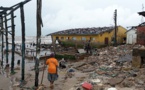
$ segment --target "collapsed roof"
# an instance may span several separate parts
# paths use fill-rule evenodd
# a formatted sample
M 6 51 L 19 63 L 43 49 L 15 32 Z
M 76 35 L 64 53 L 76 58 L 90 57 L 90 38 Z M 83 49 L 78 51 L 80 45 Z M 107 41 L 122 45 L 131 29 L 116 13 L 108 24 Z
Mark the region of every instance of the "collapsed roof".
M 114 28 L 113 26 L 109 27 L 99 27 L 87 28 L 83 28 L 69 29 L 65 30 L 56 32 L 54 33 L 49 34 L 46 36 L 51 35 L 57 35 L 55 34 L 60 35 L 68 35 L 69 34 L 70 35 L 72 34 L 75 35 L 73 34 L 78 35 L 84 35 L 95 34 L 99 34 L 105 32 L 109 32 L 115 29 Z

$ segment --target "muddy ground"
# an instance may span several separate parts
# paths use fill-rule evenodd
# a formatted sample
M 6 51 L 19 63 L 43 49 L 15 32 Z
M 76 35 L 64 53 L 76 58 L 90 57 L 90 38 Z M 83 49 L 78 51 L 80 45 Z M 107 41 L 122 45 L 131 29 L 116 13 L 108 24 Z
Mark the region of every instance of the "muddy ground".
M 90 56 L 78 61 L 79 62 L 67 62 L 67 68 L 65 69 L 59 69 L 59 76 L 58 80 L 54 83 L 55 86 L 53 90 L 83 90 L 81 84 L 82 86 L 83 82 L 87 82 L 91 84 L 93 86 L 93 90 L 145 90 L 145 69 L 144 67 L 138 68 L 133 68 L 132 65 L 132 49 L 136 46 L 130 45 L 121 45 L 117 47 L 110 46 L 105 48 L 99 49 Z M 21 76 L 21 67 L 15 64 L 15 72 L 17 72 L 13 75 L 10 75 L 10 74 L 9 70 L 5 70 L 1 69 L 0 78 L 0 90 L 33 90 L 35 79 L 34 61 L 32 60 L 27 60 L 26 58 L 25 75 L 25 81 L 27 81 L 23 84 L 24 85 L 20 84 Z M 48 85 L 50 84 L 47 79 L 47 68 L 45 68 L 42 86 L 41 84 L 43 67 L 44 67 L 44 61 L 43 61 L 41 62 L 40 63 L 39 84 L 40 85 L 38 90 L 51 90 Z M 67 77 L 66 74 L 67 71 L 70 67 L 74 69 L 74 75 L 71 77 Z M 20 57 L 22 56 L 17 55 L 16 56 L 17 60 L 22 58 Z

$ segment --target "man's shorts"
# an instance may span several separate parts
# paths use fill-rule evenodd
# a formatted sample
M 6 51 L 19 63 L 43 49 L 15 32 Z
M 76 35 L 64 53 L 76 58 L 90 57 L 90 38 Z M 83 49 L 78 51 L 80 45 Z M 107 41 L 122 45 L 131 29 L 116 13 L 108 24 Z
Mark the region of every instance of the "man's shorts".
M 52 82 L 58 79 L 58 74 L 52 74 L 48 73 L 48 79 L 51 83 Z

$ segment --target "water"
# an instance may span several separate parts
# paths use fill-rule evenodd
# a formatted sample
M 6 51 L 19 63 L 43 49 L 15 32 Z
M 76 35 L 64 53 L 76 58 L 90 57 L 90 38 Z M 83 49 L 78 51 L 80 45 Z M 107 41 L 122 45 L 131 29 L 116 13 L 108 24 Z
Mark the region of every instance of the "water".
M 41 37 L 41 44 L 48 44 L 52 43 L 51 36 L 45 36 Z M 32 43 L 32 42 L 36 43 L 36 36 L 26 36 L 25 38 L 25 42 L 28 43 Z M 15 43 L 19 44 L 22 43 L 22 37 L 20 36 L 15 36 Z M 12 39 L 9 35 L 8 40 L 9 41 L 7 42 L 12 43 Z M 5 40 L 5 39 L 4 38 L 4 40 Z
M 8 85 L 10 86 L 9 89 L 10 90 L 21 90 L 19 89 L 14 89 L 17 87 L 13 87 L 13 84 L 19 83 L 14 80 L 14 79 L 19 76 L 21 75 L 22 61 L 22 56 L 19 56 L 21 55 L 15 53 L 14 66 L 14 68 L 18 68 L 19 66 L 20 70 L 14 70 L 18 73 L 14 74 L 17 75 L 13 78 L 14 77 L 10 75 L 10 68 L 8 69 L 7 70 L 7 71 L 0 68 L 0 76 L 1 76 L 0 78 L 3 78 L 5 82 L 7 78 L 7 84 L 6 86 L 4 87 L 8 87 L 7 85 Z M 34 69 L 35 63 L 35 59 L 33 58 L 34 59 L 29 59 L 25 58 L 25 71 L 27 73 L 25 74 L 30 73 L 34 76 L 34 71 L 31 70 Z M 28 36 L 27 38 L 26 36 L 25 47 L 26 45 L 26 50 L 35 50 L 36 48 L 36 46 L 33 46 L 29 44 L 32 43 L 36 43 L 36 37 L 32 36 Z M 21 48 L 20 46 L 22 42 L 21 36 L 16 36 L 15 39 L 15 44 L 18 44 L 15 47 L 15 51 L 21 52 Z M 42 37 L 41 40 L 41 44 L 49 44 L 53 41 L 51 41 L 51 37 L 49 36 L 45 37 Z M 46 52 L 47 56 L 48 55 L 52 52 L 48 49 L 46 49 L 42 48 L 40 54 L 40 56 L 44 56 Z M 8 63 L 10 66 L 11 67 L 11 64 L 12 54 L 13 53 L 9 52 L 8 59 Z M 36 54 L 36 52 L 27 52 L 24 54 L 31 56 L 35 56 Z M 3 63 L 5 68 L 6 62 L 6 54 L 4 54 Z M 8 42 L 11 43 L 12 41 L 11 37 L 9 37 Z M 13 49 L 12 48 L 12 46 L 10 43 L 9 45 L 9 50 Z M 42 60 L 40 60 L 40 66 L 43 63 L 45 62 Z M 19 59 L 21 64 L 19 65 L 17 65 L 17 62 Z M 0 59 L 1 61 L 1 54 L 3 53 L 0 53 Z M 5 50 L 6 48 L 7 47 L 2 48 Z M 0 42 L 0 47 L 1 45 L 1 40 Z M 0 52 L 1 52 L 1 46 L 0 48 Z M 9 80 L 11 81 L 9 84 Z M 6 46 L 5 43 L 4 46 Z M 5 76 L 6 78 L 4 78 Z
M 36 37 L 34 36 L 28 36 L 24 38 L 26 39 L 25 43 L 26 41 L 25 45 L 26 51 L 28 50 L 31 51 L 29 50 L 34 50 L 35 51 L 36 50 L 36 46 L 33 46 L 29 44 L 32 43 L 36 43 Z M 21 46 L 20 48 L 19 44 L 20 46 L 22 41 L 21 36 L 16 36 L 15 39 L 15 44 L 17 44 L 15 47 L 15 51 L 21 52 Z M 50 36 L 44 36 L 46 37 L 42 37 L 41 40 L 41 44 L 50 44 L 52 41 Z M 48 49 L 43 49 L 42 47 L 40 54 L 40 56 L 44 56 L 46 53 L 46 55 L 50 55 L 51 51 Z M 25 52 L 26 55 L 32 56 L 36 56 L 36 52 Z M 20 59 L 21 60 L 22 59 L 21 56 L 17 55 L 15 55 L 15 59 L 17 60 Z M 12 49 L 12 45 L 10 44 L 9 44 L 8 48 L 9 48 L 10 51 Z M 8 37 L 9 43 L 11 43 L 12 40 L 11 37 Z M 9 60 L 11 60 L 11 56 L 12 57 L 10 52 L 9 55 Z M 4 44 L 5 47 L 2 49 L 5 50 L 6 49 L 6 45 Z M 5 60 L 6 54 L 4 54 L 4 62 Z M 1 53 L 0 55 L 0 61 L 1 59 Z M 0 48 L 0 53 L 1 51 L 1 46 Z

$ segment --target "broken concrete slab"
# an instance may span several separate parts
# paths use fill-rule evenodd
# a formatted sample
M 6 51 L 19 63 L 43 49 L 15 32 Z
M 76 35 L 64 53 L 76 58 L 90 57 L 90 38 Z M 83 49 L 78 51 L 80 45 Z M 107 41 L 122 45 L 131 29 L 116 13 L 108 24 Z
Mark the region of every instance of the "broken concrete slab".
M 116 85 L 121 83 L 125 78 L 119 78 L 115 77 L 117 78 L 112 78 L 108 80 L 108 83 L 111 85 Z

